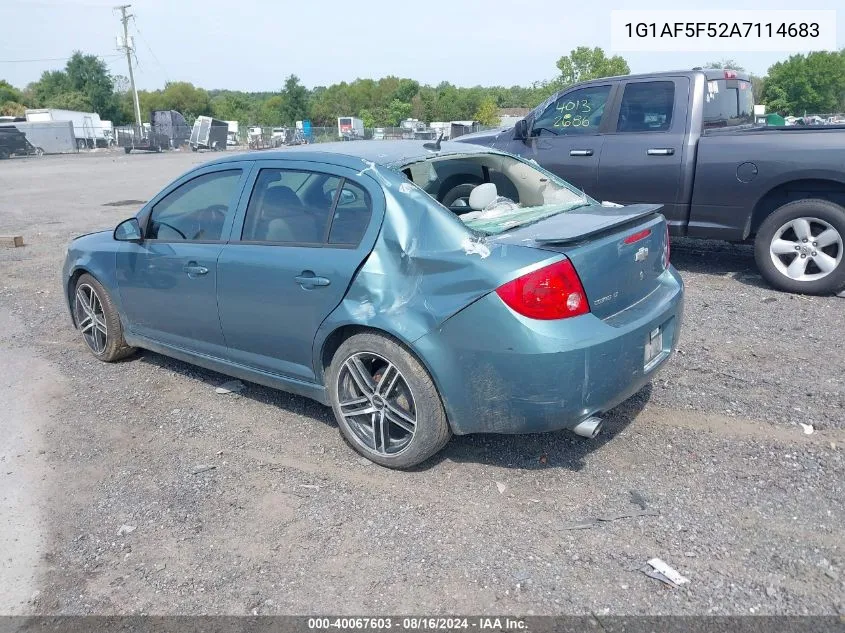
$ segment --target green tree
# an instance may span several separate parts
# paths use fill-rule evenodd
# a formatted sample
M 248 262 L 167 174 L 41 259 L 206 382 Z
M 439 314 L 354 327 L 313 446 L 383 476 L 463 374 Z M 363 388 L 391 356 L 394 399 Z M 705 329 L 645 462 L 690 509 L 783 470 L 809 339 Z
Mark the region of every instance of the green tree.
M 492 96 L 488 95 L 480 103 L 474 114 L 473 119 L 484 125 L 499 125 L 500 119 L 496 102 Z
M 702 68 L 721 69 L 730 69 L 742 72 L 746 69 L 734 60 L 729 58 L 723 58 L 723 59 L 706 63 Z
M 388 124 L 394 126 L 398 126 L 401 121 L 410 117 L 412 107 L 410 103 L 400 101 L 399 99 L 393 99 L 388 107 Z
M 23 96 L 21 92 L 5 80 L 0 80 L 0 103 L 11 102 L 23 102 Z
M 301 84 L 299 78 L 295 75 L 291 74 L 286 80 L 281 95 L 282 101 L 280 109 L 281 119 L 284 124 L 292 125 L 298 120 L 308 119 L 309 99 L 308 90 Z
M 371 111 L 366 109 L 359 110 L 359 116 L 362 120 L 365 128 L 372 128 L 377 126 L 377 121 L 374 115 Z
M 33 83 L 28 86 L 27 90 L 32 96 L 37 107 L 43 107 L 46 101 L 64 92 L 67 92 L 70 88 L 67 76 L 65 72 L 60 70 L 54 71 L 44 71 L 38 81 Z
M 244 95 L 240 93 L 230 92 L 218 95 L 211 98 L 212 113 L 214 117 L 222 120 L 235 121 L 246 123 L 250 120 L 250 114 L 252 107 L 249 99 Z
M 805 55 L 799 54 L 791 56 L 784 62 L 779 62 L 770 67 L 763 91 L 764 102 L 770 110 L 796 115 L 807 113 L 829 113 L 845 110 L 845 50 L 837 52 L 815 52 Z
M 0 116 L 10 116 L 21 117 L 25 115 L 26 106 L 22 103 L 9 100 L 7 101 L 0 101 Z
M 556 64 L 560 72 L 557 82 L 560 87 L 564 87 L 582 81 L 611 76 L 626 75 L 630 73 L 630 69 L 625 59 L 618 55 L 608 58 L 600 47 L 592 48 L 581 46 L 570 52 L 568 56 L 561 57 Z
M 51 108 L 89 112 L 96 111 L 93 105 L 86 95 L 78 91 L 66 91 L 58 94 L 48 99 L 44 103 L 44 107 Z M 106 117 L 100 117 L 105 119 Z
M 283 100 L 281 96 L 276 95 L 269 98 L 263 102 L 259 109 L 257 122 L 265 126 L 278 126 L 282 124 L 282 108 Z
M 201 115 L 212 115 L 211 101 L 207 90 L 195 87 L 191 82 L 168 82 L 161 94 L 157 109 L 177 110 L 182 113 L 189 122 Z M 142 111 L 142 117 L 148 113 Z
M 399 101 L 409 103 L 418 93 L 421 85 L 416 81 L 409 79 L 400 79 L 396 88 L 391 95 L 392 99 L 398 99 Z
M 84 55 L 77 50 L 66 64 L 65 73 L 69 90 L 83 95 L 89 104 L 91 110 L 98 113 L 104 120 L 113 120 L 119 116 L 120 112 L 119 102 L 114 93 L 114 84 L 112 78 L 104 61 L 93 55 Z

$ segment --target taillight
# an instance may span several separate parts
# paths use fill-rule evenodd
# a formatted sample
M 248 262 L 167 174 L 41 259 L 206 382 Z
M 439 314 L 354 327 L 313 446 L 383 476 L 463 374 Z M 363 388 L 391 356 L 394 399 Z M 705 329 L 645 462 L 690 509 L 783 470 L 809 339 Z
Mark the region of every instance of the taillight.
M 633 234 L 628 236 L 623 240 L 625 244 L 632 244 L 648 237 L 651 233 L 651 229 L 646 229 Z
M 569 260 L 562 260 L 533 272 L 526 274 L 499 287 L 496 292 L 506 305 L 521 315 L 531 318 L 545 320 L 569 318 L 590 312 L 586 295 L 577 273 Z
M 668 268 L 670 263 L 670 239 L 669 235 L 668 222 L 665 226 L 664 246 L 663 261 L 664 269 Z

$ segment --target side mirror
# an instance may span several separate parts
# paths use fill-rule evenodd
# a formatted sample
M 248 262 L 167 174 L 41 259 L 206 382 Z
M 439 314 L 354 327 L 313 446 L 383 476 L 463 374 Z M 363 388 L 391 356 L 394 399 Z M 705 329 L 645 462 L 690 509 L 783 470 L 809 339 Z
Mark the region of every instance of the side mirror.
M 515 123 L 514 130 L 514 140 L 524 140 L 528 138 L 528 123 L 526 119 L 521 119 Z
M 143 238 L 140 224 L 137 218 L 133 217 L 120 223 L 115 229 L 113 234 L 113 238 L 118 241 L 139 241 Z

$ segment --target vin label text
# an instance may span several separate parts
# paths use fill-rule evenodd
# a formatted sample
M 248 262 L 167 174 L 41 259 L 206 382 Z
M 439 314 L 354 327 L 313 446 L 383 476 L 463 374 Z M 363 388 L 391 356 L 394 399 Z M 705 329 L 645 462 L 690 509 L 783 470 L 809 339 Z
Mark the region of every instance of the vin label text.
M 758 10 L 656 11 L 639 11 L 625 10 L 611 11 L 611 48 L 613 52 L 636 51 L 663 52 L 800 52 L 826 50 L 838 50 L 836 34 L 836 10 L 767 10 L 762 7 Z

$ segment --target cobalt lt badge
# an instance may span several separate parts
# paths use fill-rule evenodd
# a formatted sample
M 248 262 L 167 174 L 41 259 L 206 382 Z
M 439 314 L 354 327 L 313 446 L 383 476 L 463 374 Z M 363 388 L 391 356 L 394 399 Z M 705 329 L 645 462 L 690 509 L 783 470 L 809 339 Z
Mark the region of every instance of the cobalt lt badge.
M 642 247 L 635 253 L 635 262 L 640 262 L 646 260 L 648 256 L 649 251 L 647 247 Z

